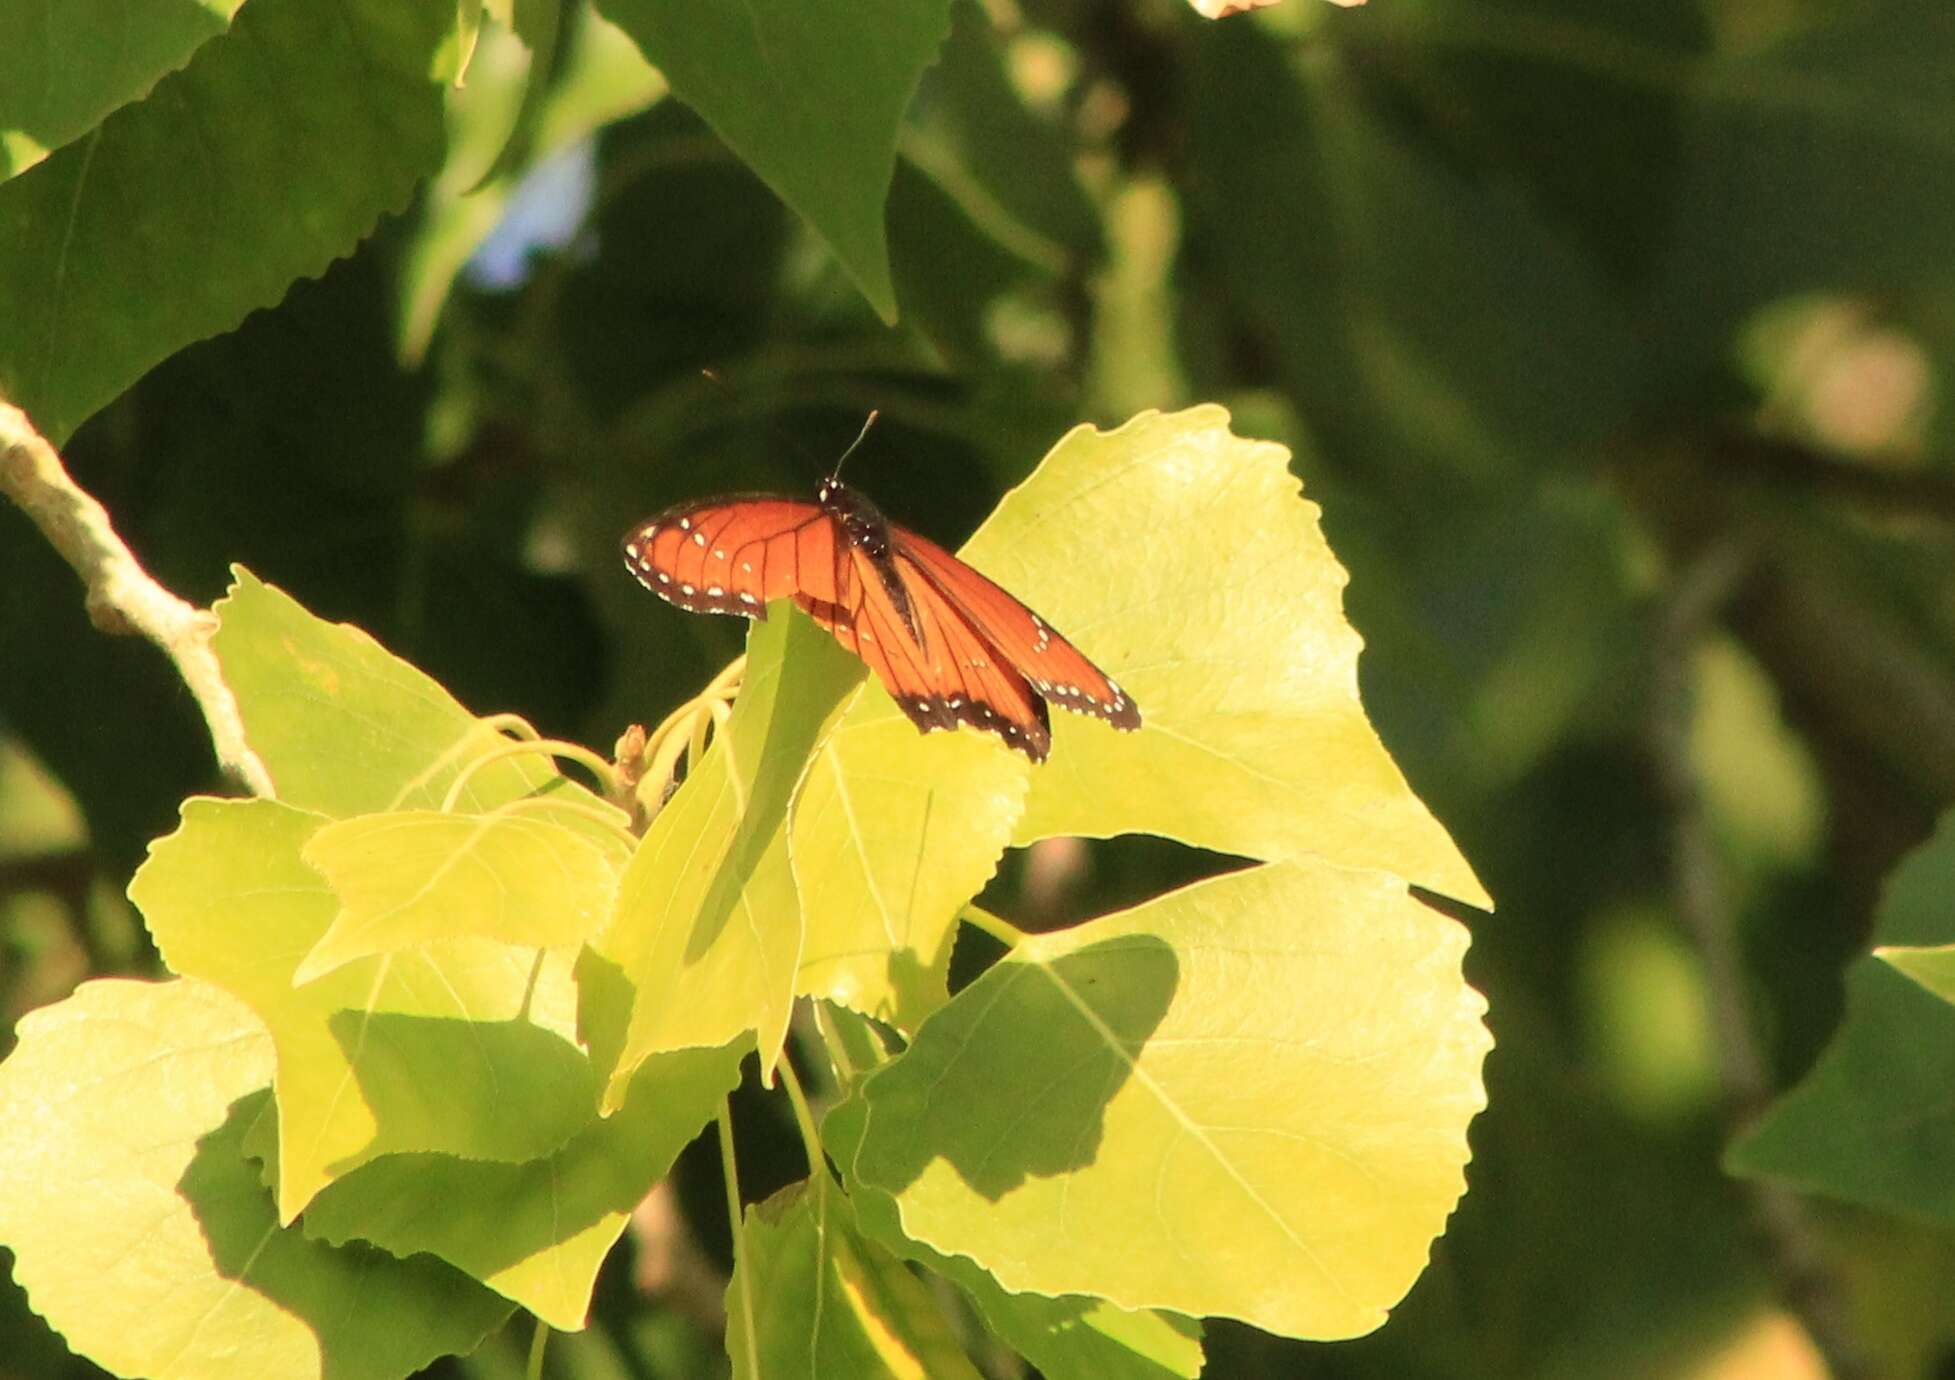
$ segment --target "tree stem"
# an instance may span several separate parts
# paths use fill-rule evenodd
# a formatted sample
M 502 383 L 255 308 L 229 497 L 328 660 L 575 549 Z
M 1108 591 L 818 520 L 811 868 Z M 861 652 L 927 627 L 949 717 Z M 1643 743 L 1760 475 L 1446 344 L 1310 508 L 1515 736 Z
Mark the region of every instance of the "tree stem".
M 115 531 L 104 507 L 75 483 L 57 453 L 19 409 L 0 401 L 0 489 L 22 510 L 84 582 L 86 609 L 92 623 L 103 632 L 143 635 L 169 656 L 203 713 L 219 764 L 230 777 L 253 794 L 271 798 L 275 793 L 269 771 L 247 743 L 237 701 L 225 681 L 211 642 L 218 623 L 211 611 L 196 608 L 167 590 L 150 577 Z

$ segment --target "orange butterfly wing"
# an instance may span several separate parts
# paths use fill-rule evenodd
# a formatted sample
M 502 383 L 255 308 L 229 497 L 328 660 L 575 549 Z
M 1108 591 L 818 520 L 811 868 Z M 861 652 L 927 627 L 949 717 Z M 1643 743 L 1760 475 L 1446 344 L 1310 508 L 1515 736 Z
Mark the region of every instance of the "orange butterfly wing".
M 925 732 L 965 723 L 997 735 L 1035 761 L 1045 761 L 1051 745 L 1047 699 L 1078 712 L 1095 714 L 1121 729 L 1138 728 L 1139 710 L 1114 681 L 1015 597 L 931 541 L 888 523 L 889 549 L 879 558 L 850 537 L 828 507 L 769 496 L 734 496 L 681 505 L 646 521 L 627 535 L 623 547 L 626 564 L 640 583 L 685 610 L 764 617 L 768 600 L 790 597 L 868 667 L 910 720 Z

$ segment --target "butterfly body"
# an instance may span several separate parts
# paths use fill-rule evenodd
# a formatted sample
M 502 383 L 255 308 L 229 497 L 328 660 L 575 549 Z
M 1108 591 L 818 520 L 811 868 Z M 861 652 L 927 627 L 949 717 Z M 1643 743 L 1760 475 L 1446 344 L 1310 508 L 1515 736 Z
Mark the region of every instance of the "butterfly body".
M 686 503 L 646 520 L 624 538 L 625 565 L 649 589 L 683 609 L 765 618 L 767 601 L 790 597 L 841 644 L 864 661 L 912 722 L 925 732 L 965 723 L 995 734 L 1036 762 L 1046 759 L 1051 741 L 1047 700 L 1129 730 L 1140 726 L 1139 709 L 1110 678 L 1011 594 L 933 542 L 888 521 L 870 500 L 832 477 L 820 486 L 814 503 L 764 495 L 739 495 Z

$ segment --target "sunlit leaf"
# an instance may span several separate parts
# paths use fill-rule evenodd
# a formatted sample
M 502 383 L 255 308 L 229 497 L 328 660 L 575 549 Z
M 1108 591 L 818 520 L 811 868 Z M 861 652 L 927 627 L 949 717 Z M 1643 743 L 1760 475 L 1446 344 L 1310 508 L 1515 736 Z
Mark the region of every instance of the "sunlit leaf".
M 485 9 L 484 0 L 455 0 L 453 25 L 444 36 L 435 58 L 431 74 L 438 80 L 458 85 L 466 82 L 473 57 L 480 39 Z
M 930 1292 L 898 1259 L 857 1234 L 847 1198 L 834 1188 L 824 1169 L 814 1182 L 795 1185 L 748 1209 L 742 1226 L 736 1270 L 727 1292 L 727 1340 L 735 1380 L 820 1380 L 841 1376 L 896 1380 L 978 1380 L 978 1373 L 958 1348 Z
M 1101 1298 L 1009 1293 L 970 1257 L 944 1255 L 903 1235 L 897 1206 L 887 1193 L 854 1177 L 853 1168 L 866 1120 L 867 1104 L 854 1096 L 832 1110 L 820 1127 L 824 1148 L 842 1169 L 859 1231 L 893 1254 L 919 1262 L 958 1284 L 992 1332 L 1036 1366 L 1048 1380 L 1193 1380 L 1204 1368 L 1198 1322 L 1153 1312 L 1124 1310 Z
M 234 586 L 214 607 L 221 623 L 214 642 L 227 681 L 237 698 L 249 744 L 266 764 L 281 802 L 334 817 L 412 808 L 440 809 L 457 774 L 493 752 L 508 748 L 509 740 L 463 708 L 438 683 L 355 627 L 319 620 L 281 590 L 260 581 L 241 567 L 233 567 Z M 454 807 L 479 813 L 549 787 L 553 795 L 596 806 L 595 798 L 561 780 L 541 755 L 498 761 L 471 772 Z
M 14 1275 L 73 1348 L 119 1374 L 186 1380 L 259 1380 L 263 1377 L 404 1377 L 444 1354 L 468 1351 L 510 1314 L 509 1305 L 452 1268 L 430 1259 L 400 1260 L 368 1247 L 331 1248 L 283 1228 L 240 1143 L 274 1064 L 271 1040 L 244 1005 L 203 983 L 99 981 L 21 1020 L 19 1048 L 0 1066 L 0 1150 L 10 1168 L 0 1185 L 0 1241 L 14 1252 Z
M 587 1036 L 595 1049 L 619 1048 L 605 1096 L 606 1110 L 619 1105 L 637 1063 L 657 1052 L 723 1045 L 750 1031 L 757 1031 L 763 1074 L 769 1074 L 785 1036 L 802 944 L 802 921 L 787 849 L 788 806 L 825 718 L 862 673 L 862 666 L 794 607 L 780 600 L 751 629 L 741 691 L 724 731 L 655 819 L 622 877 L 614 920 L 597 941 L 583 971 L 595 982 L 597 965 L 623 978 L 630 1010 L 621 1033 Z
M 306 984 L 352 961 L 452 939 L 480 938 L 532 949 L 582 944 L 608 916 L 629 848 L 622 836 L 609 838 L 550 818 L 547 800 L 539 810 L 468 815 L 413 810 L 367 815 L 326 825 L 306 840 L 303 859 L 324 877 L 341 906 L 333 922 L 293 975 L 294 982 Z
M 1414 900 L 1396 878 L 1309 862 L 1274 864 L 1200 883 L 1132 910 L 1027 940 L 924 1025 L 907 1051 L 866 1080 L 867 1128 L 853 1167 L 859 1179 L 895 1198 L 904 1234 L 943 1253 L 969 1255 L 1011 1292 L 1096 1295 L 1128 1308 L 1235 1317 L 1280 1334 L 1333 1339 L 1371 1331 L 1412 1284 L 1463 1189 L 1467 1123 L 1485 1103 L 1479 1068 L 1489 1046 L 1481 999 L 1460 977 L 1465 930 Z
M 1210 405 L 1171 415 L 1145 413 L 1110 433 L 1082 426 L 1061 440 L 1030 479 L 1009 494 L 961 554 L 1037 610 L 1121 683 L 1143 712 L 1143 728 L 1125 735 L 1090 717 L 1054 712 L 1052 758 L 1035 772 L 1016 843 L 1057 835 L 1160 834 L 1211 849 L 1267 859 L 1315 856 L 1345 867 L 1376 868 L 1478 905 L 1491 903 L 1448 835 L 1411 791 L 1370 725 L 1357 694 L 1358 637 L 1342 614 L 1345 573 L 1322 538 L 1315 505 L 1299 499 L 1284 447 L 1232 436 L 1226 410 Z
M 303 1221 L 307 1235 L 339 1244 L 355 1239 L 371 1242 L 400 1257 L 427 1251 L 459 1267 L 561 1331 L 584 1327 L 598 1270 L 622 1233 L 633 1209 L 716 1112 L 738 1081 L 745 1044 L 716 1050 L 695 1050 L 653 1057 L 639 1067 L 623 1109 L 582 1131 L 553 1156 L 521 1164 L 502 1164 L 431 1154 L 388 1155 L 327 1187 L 306 1209 Z M 458 1205 L 454 1211 L 430 1211 L 430 1204 Z
M 893 322 L 896 308 L 888 261 L 883 209 L 894 169 L 898 123 L 948 30 L 948 0 L 864 0 L 842 7 L 819 0 L 752 0 L 742 5 L 698 5 L 676 0 L 599 0 L 598 9 L 630 34 L 670 82 L 675 93 L 700 113 L 735 153 L 814 227 L 879 314 Z
M 1021 760 L 992 738 L 966 732 L 920 736 L 879 686 L 864 685 L 849 702 L 817 750 L 792 808 L 790 848 L 806 931 L 795 989 L 801 994 L 825 997 L 909 1031 L 946 999 L 945 979 L 959 911 L 992 875 L 1023 803 L 1026 776 Z
M 293 972 L 331 924 L 339 904 L 321 876 L 302 861 L 301 848 L 328 821 L 274 802 L 191 799 L 178 832 L 156 842 L 129 889 L 166 961 L 176 972 L 210 981 L 246 1003 L 269 1030 L 277 1061 L 273 1082 L 280 1108 L 279 1204 L 287 1222 L 329 1181 L 382 1154 L 431 1150 L 480 1159 L 523 1161 L 550 1154 L 589 1122 L 596 1109 L 594 1075 L 575 1041 L 576 997 L 569 951 L 545 954 L 479 940 L 458 941 L 351 963 L 305 987 L 293 987 Z
M 1892 966 L 1946 1002 L 1955 1003 L 1955 943 L 1935 946 L 1917 946 L 1891 945 L 1874 949 L 1874 957 Z
M 203 42 L 225 30 L 243 0 L 195 0 L 182 6 L 130 5 L 121 0 L 0 0 L 0 32 L 7 40 L 0 48 L 0 181 L 26 170 L 54 150 L 85 133 L 116 107 L 145 96 L 158 79 L 184 65 Z
M 1847 975 L 1847 1017 L 1816 1065 L 1727 1154 L 1727 1166 L 1741 1174 L 1784 1181 L 1811 1191 L 1955 1225 L 1955 1107 L 1947 1093 L 1955 1083 L 1955 1009 L 1942 994 L 1955 941 L 1955 815 L 1948 815 L 1930 841 L 1908 855 L 1889 877 L 1876 920 L 1877 955 L 1858 959 Z
M 230 31 L 205 43 L 185 69 L 165 77 L 147 99 L 117 111 L 94 130 L 0 187 L 0 394 L 24 408 L 56 444 L 156 363 L 185 345 L 236 326 L 252 310 L 279 302 L 296 278 L 318 275 L 367 235 L 384 212 L 402 210 L 415 185 L 441 163 L 440 95 L 429 79 L 436 46 L 455 18 L 454 6 L 435 0 L 344 0 L 325 6 L 305 0 L 257 0 L 240 11 Z

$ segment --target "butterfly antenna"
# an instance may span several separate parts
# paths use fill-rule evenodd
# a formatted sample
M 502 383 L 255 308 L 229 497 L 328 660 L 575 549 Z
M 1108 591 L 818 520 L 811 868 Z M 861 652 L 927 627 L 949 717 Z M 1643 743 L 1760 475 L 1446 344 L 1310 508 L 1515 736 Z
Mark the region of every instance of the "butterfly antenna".
M 769 434 L 779 439 L 803 459 L 812 464 L 819 464 L 811 452 L 798 439 L 771 421 L 766 424 Z M 741 394 L 716 371 L 710 368 L 701 368 L 698 374 L 736 405 L 741 401 Z M 858 435 L 835 463 L 830 478 L 837 477 L 842 464 L 860 445 L 879 416 L 879 410 L 872 409 Z
M 837 460 L 830 477 L 832 481 L 838 478 L 842 465 L 862 443 L 879 416 L 879 409 L 872 409 L 868 414 L 858 435 Z

